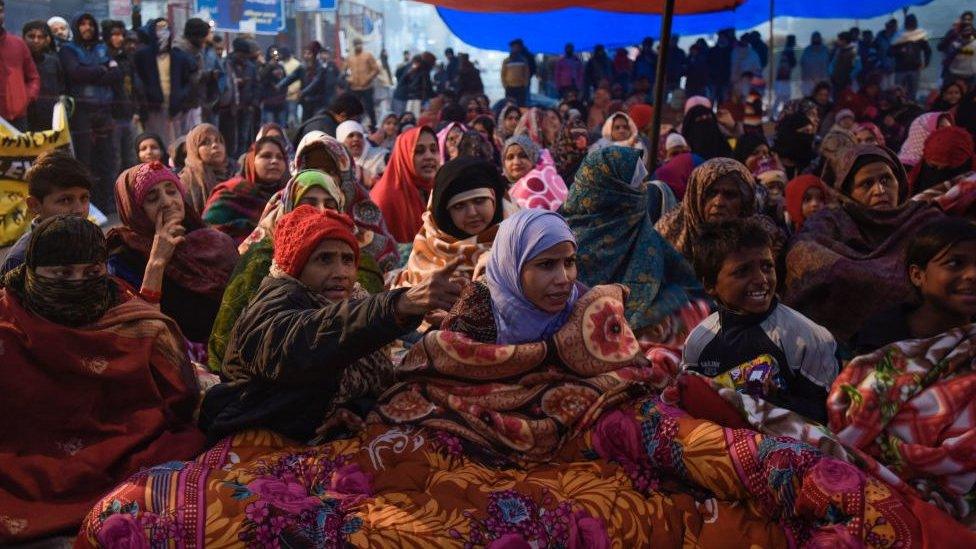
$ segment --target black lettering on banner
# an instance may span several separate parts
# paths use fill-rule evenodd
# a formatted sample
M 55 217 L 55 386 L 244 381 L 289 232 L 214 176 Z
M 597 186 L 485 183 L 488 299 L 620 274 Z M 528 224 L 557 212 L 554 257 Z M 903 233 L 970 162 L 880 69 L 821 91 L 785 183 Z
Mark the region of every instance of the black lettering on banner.
M 21 148 L 42 147 L 46 145 L 57 143 L 61 138 L 63 130 L 52 130 L 41 132 L 31 132 L 14 135 L 8 135 L 0 136 L 0 148 Z

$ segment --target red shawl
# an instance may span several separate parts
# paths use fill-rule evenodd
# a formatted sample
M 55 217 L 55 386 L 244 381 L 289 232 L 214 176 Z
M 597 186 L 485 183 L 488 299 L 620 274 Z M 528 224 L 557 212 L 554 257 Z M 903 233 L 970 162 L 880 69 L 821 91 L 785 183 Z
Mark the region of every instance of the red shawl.
M 91 506 L 115 484 L 143 468 L 170 461 L 193 458 L 204 446 L 204 436 L 195 428 L 194 411 L 199 399 L 198 385 L 176 324 L 156 309 L 133 297 L 131 293 L 93 325 L 76 329 L 52 323 L 25 310 L 11 292 L 0 290 L 0 418 L 5 418 L 0 429 L 0 510 L 4 517 L 0 529 L 0 545 L 68 532 L 74 533 Z
M 400 243 L 411 243 L 422 226 L 422 215 L 426 209 L 425 196 L 431 192 L 433 186 L 431 181 L 427 181 L 417 176 L 414 164 L 414 150 L 422 132 L 427 131 L 436 137 L 431 129 L 425 126 L 419 126 L 411 129 L 398 136 L 386 170 L 379 181 L 371 190 L 370 196 L 382 212 L 392 236 Z
M 165 276 L 185 289 L 220 300 L 226 285 L 239 258 L 236 245 L 231 237 L 214 229 L 204 228 L 199 216 L 187 201 L 185 189 L 175 176 L 173 182 L 184 196 L 185 212 L 184 225 L 187 231 L 184 242 L 178 246 L 165 271 Z M 152 247 L 155 225 L 146 215 L 141 204 L 136 203 L 133 187 L 136 172 L 141 164 L 122 172 L 116 182 L 116 199 L 122 227 L 113 228 L 108 234 L 108 247 L 110 251 L 122 245 L 138 252 L 148 259 Z

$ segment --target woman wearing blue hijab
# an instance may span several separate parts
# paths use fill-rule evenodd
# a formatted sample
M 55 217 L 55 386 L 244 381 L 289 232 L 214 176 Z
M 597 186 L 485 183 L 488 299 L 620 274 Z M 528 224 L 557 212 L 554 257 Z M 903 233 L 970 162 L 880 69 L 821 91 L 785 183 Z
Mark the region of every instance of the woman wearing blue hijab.
M 488 262 L 484 281 L 471 283 L 464 291 L 443 325 L 444 329 L 465 333 L 476 341 L 501 344 L 516 344 L 546 340 L 562 327 L 585 287 L 577 282 L 576 253 L 576 239 L 560 214 L 544 210 L 526 209 L 515 213 L 500 224 Z

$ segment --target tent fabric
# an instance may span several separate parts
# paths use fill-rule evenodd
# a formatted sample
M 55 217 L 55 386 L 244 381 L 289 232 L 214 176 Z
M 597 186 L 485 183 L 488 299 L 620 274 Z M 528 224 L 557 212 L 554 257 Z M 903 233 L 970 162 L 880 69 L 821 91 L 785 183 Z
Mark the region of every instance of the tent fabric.
M 582 1 L 550 0 L 497 0 L 490 2 L 479 0 L 419 0 L 422 2 L 449 9 L 472 12 L 517 13 L 543 12 L 568 8 L 586 8 L 608 12 L 631 13 L 664 13 L 664 0 L 639 1 L 631 0 L 586 0 Z M 745 0 L 683 0 L 675 4 L 675 14 L 687 14 L 715 12 L 732 9 L 742 4 Z
M 610 48 L 638 44 L 646 35 L 657 39 L 660 30 L 661 16 L 656 14 L 619 13 L 587 8 L 572 8 L 533 13 L 474 12 L 438 7 L 437 11 L 450 30 L 464 42 L 478 48 L 502 51 L 507 51 L 509 42 L 514 38 L 521 37 L 531 52 L 561 54 L 566 42 L 573 42 L 578 51 L 592 50 L 595 45 L 602 44 Z M 775 0 L 775 15 L 822 19 L 865 19 L 897 11 L 908 5 L 924 5 L 932 0 L 864 0 L 857 2 L 846 0 Z M 692 15 L 676 15 L 673 20 L 672 33 L 683 36 L 714 33 L 723 28 L 747 29 L 769 21 L 769 0 L 747 0 L 734 10 Z M 496 3 L 487 3 L 495 9 Z

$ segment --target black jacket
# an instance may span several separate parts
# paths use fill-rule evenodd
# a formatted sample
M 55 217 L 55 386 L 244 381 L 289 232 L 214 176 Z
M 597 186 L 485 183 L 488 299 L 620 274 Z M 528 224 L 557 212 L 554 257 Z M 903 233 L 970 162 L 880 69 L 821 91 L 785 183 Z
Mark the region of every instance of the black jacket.
M 298 441 L 309 441 L 321 425 L 331 397 L 335 395 L 342 372 L 349 365 L 380 349 L 416 327 L 420 319 L 413 319 L 410 326 L 397 325 L 395 314 L 396 300 L 406 290 L 396 290 L 370 296 L 360 300 L 349 300 L 324 306 L 303 285 L 292 279 L 280 279 L 268 277 L 262 283 L 256 295 L 242 313 L 231 333 L 221 374 L 225 381 L 206 393 L 200 416 L 200 425 L 211 441 L 244 429 L 266 428 Z
M 170 47 L 170 93 L 168 106 L 163 105 L 164 97 L 160 82 L 157 60 L 159 49 L 156 37 L 155 25 L 161 19 L 155 19 L 148 22 L 141 32 L 147 37 L 148 43 L 138 50 L 134 55 L 135 72 L 141 81 L 145 91 L 145 105 L 151 109 L 156 110 L 165 108 L 169 116 L 175 116 L 187 109 L 187 93 L 190 87 L 189 83 L 197 67 L 192 58 L 182 50 Z
M 51 129 L 53 108 L 61 95 L 65 93 L 65 75 L 57 55 L 52 53 L 44 53 L 39 57 L 34 54 L 33 58 L 40 77 L 40 93 L 37 99 L 28 106 L 28 126 L 33 131 L 38 131 Z
M 116 67 L 109 67 L 110 61 L 107 48 L 99 39 L 99 31 L 96 20 L 89 14 L 83 14 L 74 19 L 72 26 L 74 40 L 64 43 L 59 50 L 59 58 L 66 77 L 66 92 L 87 109 L 98 108 L 110 109 L 113 99 L 113 87 L 122 77 L 120 70 Z M 94 26 L 94 37 L 89 42 L 82 41 L 78 26 L 83 19 L 89 19 Z

